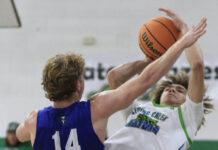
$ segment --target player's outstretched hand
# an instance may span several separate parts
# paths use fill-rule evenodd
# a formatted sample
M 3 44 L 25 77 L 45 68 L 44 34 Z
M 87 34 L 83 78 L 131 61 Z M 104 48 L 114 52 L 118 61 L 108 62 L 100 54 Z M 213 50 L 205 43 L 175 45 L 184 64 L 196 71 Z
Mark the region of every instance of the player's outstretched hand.
M 182 42 L 184 42 L 184 48 L 186 48 L 190 46 L 196 42 L 200 37 L 206 33 L 207 19 L 205 18 L 203 18 L 197 25 L 192 27 L 182 38 Z
M 169 17 L 170 17 L 175 25 L 180 31 L 182 35 L 186 33 L 188 31 L 188 27 L 187 25 L 181 17 L 175 12 L 171 10 L 162 8 L 158 8 L 158 10 L 163 12 Z

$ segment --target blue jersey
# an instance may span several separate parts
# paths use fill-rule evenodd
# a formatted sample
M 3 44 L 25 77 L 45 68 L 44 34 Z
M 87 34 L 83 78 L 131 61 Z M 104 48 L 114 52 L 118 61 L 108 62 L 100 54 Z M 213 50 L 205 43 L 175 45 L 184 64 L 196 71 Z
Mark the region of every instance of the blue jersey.
M 104 148 L 103 143 L 99 139 L 96 134 L 93 128 L 91 119 L 90 102 L 89 101 L 85 102 L 77 102 L 65 108 L 59 108 L 47 107 L 42 110 L 38 111 L 37 122 L 36 133 L 36 137 L 34 143 L 34 150 L 103 150 Z

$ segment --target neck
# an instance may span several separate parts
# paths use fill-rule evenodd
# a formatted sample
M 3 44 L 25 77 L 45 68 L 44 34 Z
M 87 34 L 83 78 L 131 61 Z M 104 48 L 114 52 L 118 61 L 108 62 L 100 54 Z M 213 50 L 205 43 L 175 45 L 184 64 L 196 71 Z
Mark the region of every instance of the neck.
M 180 105 L 181 104 L 167 102 L 163 102 L 165 103 L 160 103 L 160 105 L 166 105 L 175 107 L 179 107 Z
M 67 107 L 76 102 L 80 100 L 79 99 L 75 99 L 69 98 L 70 99 L 66 99 L 61 101 L 57 101 L 53 102 L 53 103 L 52 107 L 55 108 L 63 108 Z

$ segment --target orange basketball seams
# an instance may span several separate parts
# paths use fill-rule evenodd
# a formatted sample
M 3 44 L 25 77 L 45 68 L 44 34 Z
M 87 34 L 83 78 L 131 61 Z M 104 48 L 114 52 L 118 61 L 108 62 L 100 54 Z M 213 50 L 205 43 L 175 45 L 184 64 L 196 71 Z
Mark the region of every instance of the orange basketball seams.
M 162 55 L 171 45 L 175 43 L 179 36 L 179 31 L 170 19 L 163 17 L 159 17 L 157 18 L 153 18 L 149 20 L 144 24 L 140 30 L 138 38 L 138 40 L 140 47 L 145 54 L 150 57 L 154 59 L 156 59 Z

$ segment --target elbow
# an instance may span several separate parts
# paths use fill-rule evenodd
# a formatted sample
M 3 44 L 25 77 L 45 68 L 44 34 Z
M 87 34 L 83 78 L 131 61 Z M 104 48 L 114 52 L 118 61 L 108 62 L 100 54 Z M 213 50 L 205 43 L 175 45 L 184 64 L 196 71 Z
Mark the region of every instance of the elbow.
M 197 60 L 193 62 L 190 66 L 192 71 L 203 71 L 204 69 L 204 65 L 203 60 Z
M 112 89 L 115 89 L 117 86 L 119 81 L 117 77 L 117 73 L 113 70 L 110 70 L 107 75 L 108 84 L 109 84 Z
M 114 78 L 115 74 L 116 73 L 112 70 L 110 70 L 107 74 L 107 79 L 110 85 L 110 82 L 112 82 Z

